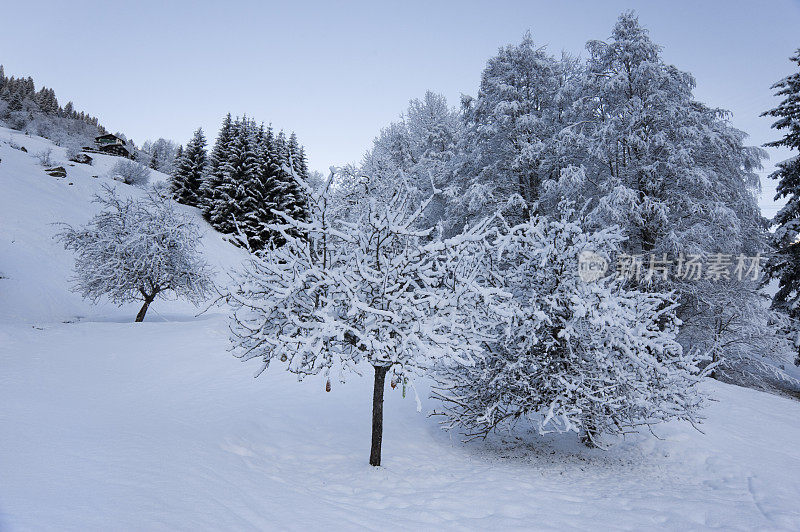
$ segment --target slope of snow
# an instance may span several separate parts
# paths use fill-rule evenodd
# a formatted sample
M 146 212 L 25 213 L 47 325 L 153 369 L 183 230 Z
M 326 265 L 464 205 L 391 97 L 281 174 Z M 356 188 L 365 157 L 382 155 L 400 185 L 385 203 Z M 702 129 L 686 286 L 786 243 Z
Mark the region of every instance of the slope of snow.
M 95 167 L 67 166 L 67 180 L 46 176 L 33 155 L 50 143 L 0 128 L 0 270 L 6 278 L 0 280 L 0 530 L 61 530 L 372 529 L 643 529 L 800 530 L 800 402 L 715 382 L 705 384 L 712 397 L 701 433 L 684 424 L 672 424 L 626 437 L 606 450 L 583 448 L 574 435 L 541 437 L 521 431 L 467 444 L 439 429 L 436 420 L 417 413 L 414 398 L 387 387 L 383 468 L 368 467 L 371 379 L 356 377 L 326 393 L 321 377 L 299 382 L 276 365 L 257 380 L 251 378 L 258 364 L 241 365 L 227 353 L 227 321 L 218 309 L 195 318 L 196 308 L 180 302 L 156 302 L 146 323 L 132 324 L 137 307 L 90 306 L 67 289 L 73 258 L 52 240 L 53 222 L 85 223 L 92 214 L 91 197 L 98 190 L 115 158 L 97 156 Z M 240 263 L 244 254 L 209 230 L 203 241 L 207 257 L 220 271 Z M 435 407 L 419 382 L 424 413 Z M 11 136 L 30 151 L 28 155 L 7 146 Z M 117 185 L 128 194 L 140 194 L 139 189 Z
M 136 314 L 139 306 L 132 304 L 119 309 L 109 303 L 93 307 L 68 290 L 74 257 L 51 237 L 59 230 L 55 223 L 85 224 L 97 210 L 90 200 L 106 185 L 115 186 L 122 194 L 142 195 L 141 189 L 119 183 L 107 176 L 119 158 L 100 154 L 90 154 L 94 160 L 91 166 L 67 161 L 65 150 L 40 137 L 29 136 L 0 126 L 0 277 L 0 321 L 29 322 L 67 321 L 80 318 L 124 320 Z M 195 209 L 184 207 L 196 213 L 197 222 L 206 229 L 203 241 L 206 256 L 222 278 L 224 269 L 241 261 L 244 253 L 226 243 L 204 222 Z M 171 312 L 190 313 L 194 307 L 181 302 L 156 301 L 148 318 L 152 320 Z M 67 178 L 55 178 L 47 175 L 35 155 L 49 147 L 53 166 L 63 166 L 67 171 Z M 165 180 L 168 176 L 152 171 L 151 183 Z M 12 144 L 24 146 L 28 153 L 12 148 Z

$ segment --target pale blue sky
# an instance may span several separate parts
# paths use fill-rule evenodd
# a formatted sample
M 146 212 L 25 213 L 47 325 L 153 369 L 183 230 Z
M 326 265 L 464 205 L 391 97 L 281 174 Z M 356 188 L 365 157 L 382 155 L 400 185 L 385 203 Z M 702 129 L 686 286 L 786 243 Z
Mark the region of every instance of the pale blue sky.
M 755 145 L 776 138 L 768 120 L 757 115 L 777 102 L 771 95 L 770 84 L 793 70 L 787 57 L 800 46 L 800 0 L 753 1 L 581 2 L 306 2 L 47 2 L 32 2 L 3 2 L 0 36 L 0 60 L 9 75 L 31 75 L 38 83 L 53 87 L 63 104 L 72 99 L 78 108 L 95 114 L 109 129 L 123 131 L 138 142 L 162 136 L 184 143 L 199 125 L 213 138 L 225 113 L 246 114 L 297 133 L 315 170 L 358 160 L 380 128 L 403 112 L 409 99 L 421 96 L 427 88 L 444 94 L 455 106 L 460 93 L 475 94 L 483 64 L 500 46 L 518 40 L 530 28 L 535 41 L 557 54 L 562 50 L 583 55 L 586 40 L 607 38 L 620 11 L 635 9 L 654 40 L 663 46 L 665 60 L 696 75 L 698 99 L 733 111 L 733 124 L 749 133 Z M 768 197 L 762 201 L 765 215 L 773 215 L 771 184 L 765 183 Z M 773 162 L 787 155 L 771 150 Z

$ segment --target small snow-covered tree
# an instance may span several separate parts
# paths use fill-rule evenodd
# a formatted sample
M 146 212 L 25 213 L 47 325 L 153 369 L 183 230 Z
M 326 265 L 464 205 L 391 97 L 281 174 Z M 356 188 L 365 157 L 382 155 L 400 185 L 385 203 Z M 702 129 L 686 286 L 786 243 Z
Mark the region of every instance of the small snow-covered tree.
M 86 226 L 75 228 L 65 224 L 63 231 L 56 235 L 66 249 L 76 252 L 74 290 L 95 303 L 105 296 L 118 305 L 138 300 L 144 302 L 134 321 L 142 322 L 149 306 L 156 298 L 170 296 L 184 298 L 196 304 L 205 299 L 211 288 L 210 270 L 197 249 L 200 239 L 199 229 L 188 215 L 177 210 L 174 202 L 164 196 L 152 192 L 142 199 L 122 198 L 110 187 L 106 187 L 103 195 L 96 196 L 94 201 L 103 208 Z
M 172 177 L 172 192 L 177 201 L 186 205 L 199 206 L 200 202 L 200 192 L 207 165 L 206 141 L 202 129 L 198 128 L 195 132 L 192 139 L 188 142 L 186 148 L 176 162 L 176 167 Z
M 109 176 L 116 180 L 120 181 L 126 184 L 143 187 L 148 183 L 150 176 L 150 169 L 136 161 L 124 159 L 116 163 L 109 172 Z
M 559 220 L 535 219 L 509 228 L 496 240 L 498 268 L 502 271 L 506 289 L 514 294 L 514 312 L 508 338 L 490 345 L 475 365 L 440 363 L 434 396 L 443 401 L 446 427 L 462 429 L 468 437 L 478 437 L 522 418 L 531 418 L 542 432 L 581 431 L 585 442 L 593 444 L 601 433 L 617 433 L 635 425 L 648 425 L 676 418 L 694 421 L 702 399 L 695 388 L 701 374 L 696 355 L 684 353 L 676 338 L 677 320 L 674 313 L 675 306 L 668 295 L 630 290 L 612 276 L 582 279 L 579 268 L 607 263 L 624 239 L 616 227 L 588 234 L 568 214 Z
M 174 142 L 163 138 L 160 138 L 155 141 L 146 141 L 142 147 L 142 151 L 149 156 L 149 161 L 148 166 L 152 169 L 163 173 L 170 174 L 174 172 L 177 159 L 177 146 Z
M 37 153 L 35 156 L 38 160 L 40 165 L 47 167 L 53 165 L 52 156 L 52 148 L 46 148 Z
M 321 374 L 342 379 L 347 371 L 357 372 L 364 363 L 374 367 L 372 437 L 370 465 L 380 466 L 383 419 L 383 391 L 387 373 L 392 370 L 394 379 L 404 379 L 427 367 L 432 360 L 445 357 L 468 363 L 498 331 L 492 304 L 505 296 L 483 277 L 486 250 L 487 224 L 479 225 L 456 238 L 442 241 L 431 229 L 421 230 L 415 226 L 425 207 L 411 209 L 409 194 L 403 191 L 394 194 L 386 201 L 364 200 L 362 214 L 355 219 L 332 218 L 329 200 L 332 175 L 319 191 L 309 190 L 308 218 L 302 221 L 278 211 L 285 223 L 273 225 L 286 243 L 252 260 L 241 277 L 238 288 L 226 297 L 234 309 L 231 328 L 235 354 L 244 359 L 262 359 L 262 371 L 276 358 L 285 363 L 288 370 L 301 376 Z M 297 179 L 298 186 L 308 187 L 302 179 Z

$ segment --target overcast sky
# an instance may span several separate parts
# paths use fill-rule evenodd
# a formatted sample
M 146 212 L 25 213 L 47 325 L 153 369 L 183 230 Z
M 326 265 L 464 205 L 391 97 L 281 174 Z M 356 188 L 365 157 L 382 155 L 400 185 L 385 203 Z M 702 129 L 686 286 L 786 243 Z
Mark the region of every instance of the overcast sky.
M 482 67 L 501 45 L 517 42 L 529 28 L 535 41 L 557 55 L 562 50 L 585 56 L 584 45 L 588 39 L 606 39 L 620 11 L 634 9 L 669 63 L 696 75 L 698 100 L 733 111 L 732 124 L 750 134 L 753 145 L 775 139 L 770 120 L 757 115 L 777 103 L 769 86 L 793 70 L 788 58 L 800 45 L 800 0 L 751 1 L 579 2 L 431 2 L 223 2 L 38 2 L 3 2 L 0 59 L 8 75 L 33 76 L 38 85 L 53 87 L 62 104 L 72 99 L 78 109 L 90 112 L 112 131 L 122 131 L 138 143 L 163 136 L 184 144 L 199 125 L 213 138 L 225 113 L 246 114 L 277 127 L 296 131 L 309 155 L 311 167 L 319 170 L 359 160 L 380 128 L 396 118 L 405 108 L 409 99 L 422 96 L 427 88 L 444 94 L 454 106 L 461 93 L 476 94 Z M 774 214 L 772 183 L 765 183 L 764 215 Z M 787 152 L 771 151 L 765 174 L 773 162 L 786 158 Z

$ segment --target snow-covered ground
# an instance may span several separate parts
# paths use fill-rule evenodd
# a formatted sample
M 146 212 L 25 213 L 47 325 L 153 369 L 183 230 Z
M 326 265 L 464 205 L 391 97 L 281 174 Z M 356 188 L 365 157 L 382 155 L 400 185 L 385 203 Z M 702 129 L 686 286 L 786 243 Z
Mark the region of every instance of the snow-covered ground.
M 227 351 L 227 322 L 219 309 L 196 317 L 197 309 L 182 302 L 154 302 L 145 324 L 131 323 L 138 306 L 89 305 L 67 290 L 72 258 L 51 238 L 54 222 L 85 223 L 94 211 L 90 201 L 115 159 L 98 155 L 95 166 L 67 166 L 67 179 L 47 177 L 33 155 L 50 144 L 0 127 L 0 271 L 5 278 L 0 280 L 0 530 L 326 529 L 543 529 L 800 530 L 800 402 L 712 381 L 704 386 L 712 396 L 701 433 L 684 424 L 671 424 L 618 441 L 607 450 L 582 448 L 574 435 L 541 437 L 521 431 L 467 444 L 439 429 L 436 420 L 424 415 L 436 406 L 419 383 L 423 414 L 417 413 L 414 397 L 387 388 L 382 468 L 368 467 L 372 378 L 355 378 L 325 393 L 323 379 L 298 380 L 276 367 L 254 380 L 256 365 L 241 365 Z M 209 230 L 204 240 L 205 254 L 220 273 L 241 261 L 243 254 Z M 9 137 L 29 150 L 28 155 L 8 146 Z M 130 194 L 142 193 L 131 187 L 117 185 Z M 63 159 L 63 151 L 54 147 L 54 159 Z

